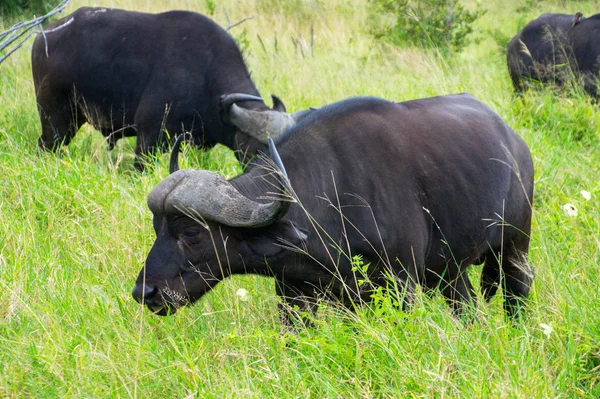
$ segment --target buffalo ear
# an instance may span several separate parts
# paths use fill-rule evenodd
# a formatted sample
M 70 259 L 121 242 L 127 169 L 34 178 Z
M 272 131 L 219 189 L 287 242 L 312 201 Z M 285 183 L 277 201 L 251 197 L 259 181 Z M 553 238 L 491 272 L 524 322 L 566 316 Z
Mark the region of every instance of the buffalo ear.
M 273 107 L 272 109 L 279 112 L 287 112 L 286 109 L 286 108 L 283 102 L 280 98 L 275 95 L 271 95 L 273 103 Z
M 287 220 L 279 220 L 278 222 L 266 227 L 255 229 L 247 229 L 244 233 L 244 241 L 253 256 L 257 256 L 261 259 L 268 259 L 284 255 L 292 247 L 298 247 L 302 248 L 302 242 L 308 238 L 308 231 L 299 228 L 291 222 Z

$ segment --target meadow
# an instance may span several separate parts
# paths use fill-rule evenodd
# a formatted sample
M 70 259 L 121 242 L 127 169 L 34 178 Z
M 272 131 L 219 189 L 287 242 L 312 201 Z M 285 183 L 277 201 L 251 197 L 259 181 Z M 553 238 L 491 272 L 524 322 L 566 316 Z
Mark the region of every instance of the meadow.
M 111 397 L 214 398 L 599 398 L 600 386 L 600 113 L 596 104 L 579 91 L 536 90 L 515 97 L 506 67 L 505 46 L 522 25 L 544 12 L 593 13 L 600 11 L 600 1 L 524 0 L 489 1 L 481 5 L 488 11 L 475 23 L 474 42 L 459 54 L 443 55 L 434 49 L 400 48 L 375 39 L 370 31 L 383 20 L 366 0 L 182 0 L 163 2 L 147 0 L 74 0 L 68 12 L 84 4 L 156 12 L 174 8 L 194 10 L 210 16 L 223 26 L 253 16 L 230 31 L 243 49 L 254 81 L 265 99 L 272 93 L 281 97 L 290 111 L 326 104 L 352 96 L 373 95 L 396 101 L 468 91 L 499 113 L 530 146 L 535 164 L 535 198 L 530 261 L 537 271 L 525 319 L 517 326 L 505 320 L 499 295 L 488 304 L 479 301 L 475 323 L 468 325 L 454 319 L 440 295 L 419 295 L 411 312 L 379 312 L 376 306 L 363 307 L 353 314 L 324 303 L 313 327 L 293 335 L 281 335 L 273 279 L 240 275 L 224 281 L 196 304 L 170 317 L 157 317 L 131 299 L 131 288 L 155 238 L 150 213 L 146 206 L 146 195 L 168 172 L 168 155 L 159 156 L 155 166 L 142 174 L 134 170 L 133 139 L 123 140 L 109 153 L 101 134 L 84 125 L 70 145 L 55 154 L 41 152 L 36 145 L 40 132 L 30 65 L 31 41 L 0 66 L 0 397 L 70 398 Z M 188 148 L 180 158 L 184 167 L 212 169 L 230 178 L 242 172 L 232 152 L 222 146 L 206 152 Z M 481 266 L 470 269 L 476 287 Z M 241 287 L 249 292 L 247 296 L 236 295 Z M 569 203 L 576 212 L 564 211 Z M 0 21 L 0 32 L 9 23 Z

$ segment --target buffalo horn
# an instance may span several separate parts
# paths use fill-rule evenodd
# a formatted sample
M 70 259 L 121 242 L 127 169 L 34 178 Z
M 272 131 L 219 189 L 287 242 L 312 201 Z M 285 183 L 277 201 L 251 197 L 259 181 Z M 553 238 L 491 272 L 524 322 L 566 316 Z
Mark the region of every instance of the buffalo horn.
M 229 182 L 214 172 L 203 170 L 182 169 L 169 176 L 153 189 L 148 198 L 148 204 L 151 210 L 161 210 L 166 213 L 183 213 L 191 217 L 200 217 L 233 227 L 245 227 L 250 228 L 261 227 L 271 224 L 281 216 L 290 207 L 288 202 L 274 201 L 267 203 L 259 203 L 244 196 Z
M 263 98 L 257 96 L 241 93 L 233 93 L 222 96 L 222 104 L 223 108 L 227 110 L 230 106 L 238 102 L 249 101 L 264 101 Z
M 281 99 L 275 95 L 272 94 L 271 97 L 272 97 L 273 105 L 272 109 L 275 111 L 282 112 L 287 112 L 285 105 Z
M 178 158 L 179 153 L 181 145 L 182 140 L 183 141 L 185 134 L 179 134 L 181 135 L 177 136 L 176 140 L 172 148 L 170 156 L 169 169 L 170 174 L 172 174 L 180 169 Z
M 266 111 L 256 111 L 245 109 L 233 104 L 231 108 L 230 117 L 232 122 L 241 130 L 250 135 L 259 141 L 264 144 L 268 144 L 268 138 L 271 137 L 276 139 L 282 135 L 284 131 L 292 126 L 296 123 L 292 116 L 285 113 L 270 110 Z
M 230 121 L 241 130 L 253 137 L 262 143 L 266 145 L 270 137 L 276 140 L 288 129 L 310 114 L 314 109 L 311 108 L 290 114 L 285 113 L 285 106 L 281 100 L 276 96 L 272 95 L 274 105 L 273 110 L 257 111 L 239 107 L 236 103 L 241 101 L 252 100 L 257 100 L 260 98 L 244 94 L 237 93 L 224 96 L 222 102 L 225 110 L 229 110 Z
M 274 141 L 270 138 L 269 137 L 268 143 L 271 156 L 275 164 L 280 170 L 286 179 L 288 177 L 285 168 L 277 150 L 275 146 Z

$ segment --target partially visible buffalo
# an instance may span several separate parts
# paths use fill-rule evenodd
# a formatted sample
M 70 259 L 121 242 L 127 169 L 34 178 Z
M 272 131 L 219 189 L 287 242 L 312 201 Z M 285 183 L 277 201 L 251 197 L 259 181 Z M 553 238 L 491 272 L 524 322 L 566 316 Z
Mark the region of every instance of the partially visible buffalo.
M 544 14 L 527 24 L 511 41 L 508 46 L 507 57 L 509 73 L 516 91 L 523 91 L 531 80 L 543 83 L 556 83 L 560 85 L 573 79 L 582 81 L 584 89 L 594 97 L 598 97 L 598 74 L 600 70 L 600 45 L 596 39 L 600 34 L 600 14 L 585 19 L 579 11 L 576 15 L 560 14 Z
M 112 9 L 84 7 L 46 28 L 35 40 L 32 51 L 32 69 L 42 129 L 39 145 L 43 148 L 55 149 L 62 144 L 68 144 L 84 123 L 89 122 L 106 137 L 110 150 L 121 137 L 137 136 L 136 154 L 139 158 L 167 144 L 165 130 L 173 136 L 182 131 L 192 132 L 194 143 L 208 148 L 220 143 L 236 151 L 241 159 L 265 147 L 266 138 L 262 137 L 262 142 L 252 135 L 267 133 L 275 138 L 306 113 L 288 115 L 282 102 L 275 95 L 273 111 L 265 105 L 251 79 L 238 47 L 228 33 L 209 18 L 193 12 L 179 11 L 151 14 Z
M 395 279 L 409 304 L 417 283 L 427 288 L 438 287 L 457 313 L 476 299 L 467 272 L 468 265 L 484 263 L 481 289 L 486 299 L 493 297 L 499 285 L 504 288 L 505 309 L 514 316 L 533 283 L 533 271 L 527 262 L 533 195 L 533 162 L 527 145 L 496 113 L 467 93 L 395 103 L 375 98 L 355 98 L 323 107 L 286 132 L 270 152 L 281 173 L 277 173 L 270 158 L 264 155 L 250 165 L 246 173 L 228 181 L 208 170 L 179 170 L 175 159 L 173 172 L 151 191 L 148 200 L 157 237 L 133 290 L 133 297 L 159 315 L 174 313 L 179 307 L 196 301 L 228 275 L 252 273 L 275 277 L 276 292 L 289 306 L 281 305 L 283 322 L 290 322 L 290 309 L 313 309 L 316 297 L 323 294 L 345 301 L 369 301 L 373 289 Z M 368 278 L 353 266 L 351 258 L 361 254 Z

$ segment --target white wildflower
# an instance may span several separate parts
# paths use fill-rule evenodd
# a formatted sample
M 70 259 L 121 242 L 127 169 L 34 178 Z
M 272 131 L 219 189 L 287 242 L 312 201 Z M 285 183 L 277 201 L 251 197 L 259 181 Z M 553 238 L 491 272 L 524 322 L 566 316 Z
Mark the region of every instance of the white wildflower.
M 591 194 L 590 192 L 585 190 L 581 190 L 580 193 L 585 200 L 590 200 L 591 198 Z
M 564 205 L 563 206 L 563 210 L 567 216 L 572 217 L 576 217 L 578 213 L 578 211 L 574 204 L 568 203 Z
M 551 333 L 552 335 L 553 329 L 551 326 L 544 323 L 540 323 L 539 325 L 542 329 L 543 334 L 547 336 L 550 336 Z
M 236 295 L 240 301 L 247 301 L 249 298 L 249 293 L 246 289 L 242 288 L 241 288 L 236 291 Z

